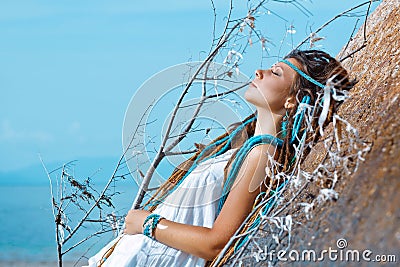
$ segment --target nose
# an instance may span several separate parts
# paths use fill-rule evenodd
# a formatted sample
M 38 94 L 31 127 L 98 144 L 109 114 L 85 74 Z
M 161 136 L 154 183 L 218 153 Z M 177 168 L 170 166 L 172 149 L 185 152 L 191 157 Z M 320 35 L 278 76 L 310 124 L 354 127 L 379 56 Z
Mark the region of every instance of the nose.
M 262 70 L 259 70 L 259 69 L 255 71 L 256 78 L 261 79 L 263 79 L 263 75 Z

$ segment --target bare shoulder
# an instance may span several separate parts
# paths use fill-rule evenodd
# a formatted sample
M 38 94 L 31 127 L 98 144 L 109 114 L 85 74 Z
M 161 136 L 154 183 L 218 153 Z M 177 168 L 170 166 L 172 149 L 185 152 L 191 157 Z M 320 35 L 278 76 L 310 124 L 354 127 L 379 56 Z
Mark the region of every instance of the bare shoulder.
M 249 152 L 247 156 L 247 159 L 250 161 L 256 161 L 262 163 L 267 163 L 268 157 L 268 156 L 274 149 L 274 147 L 268 144 L 258 145 L 252 148 Z
M 275 147 L 268 144 L 266 145 L 259 145 L 251 149 L 248 154 L 244 163 L 241 168 L 238 178 L 245 183 L 243 189 L 244 190 L 250 193 L 256 192 L 264 183 L 266 176 L 266 172 L 265 170 L 268 165 L 268 156 L 270 153 L 275 151 Z

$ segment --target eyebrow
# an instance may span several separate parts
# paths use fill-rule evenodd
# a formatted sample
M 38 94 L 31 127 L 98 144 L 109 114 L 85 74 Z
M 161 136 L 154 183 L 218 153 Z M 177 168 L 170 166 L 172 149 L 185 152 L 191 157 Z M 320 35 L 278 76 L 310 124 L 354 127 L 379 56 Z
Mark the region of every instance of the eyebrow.
M 276 64 L 280 63 L 281 62 L 276 62 L 276 63 L 271 66 L 274 67 L 278 67 L 282 69 L 283 72 L 284 70 L 285 69 L 281 66 Z

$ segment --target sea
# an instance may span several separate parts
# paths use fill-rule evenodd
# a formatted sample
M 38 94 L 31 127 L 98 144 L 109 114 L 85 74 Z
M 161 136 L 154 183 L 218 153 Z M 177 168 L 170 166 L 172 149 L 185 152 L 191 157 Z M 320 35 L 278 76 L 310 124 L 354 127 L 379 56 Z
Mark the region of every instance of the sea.
M 45 177 L 39 181 L 34 181 L 21 178 L 28 173 L 32 173 L 32 170 L 19 172 L 18 177 L 10 177 L 16 173 L 0 173 L 0 266 L 7 266 L 6 262 L 29 262 L 33 264 L 29 266 L 40 266 L 34 263 L 42 262 L 46 263 L 50 266 L 57 261 L 57 253 L 55 225 L 52 207 L 50 188 L 50 184 L 43 173 L 43 168 L 39 176 Z M 66 261 L 75 261 L 84 255 L 89 256 L 97 252 L 100 248 L 113 239 L 115 233 L 111 232 L 99 237 L 95 237 L 71 250 L 62 258 Z M 114 188 L 120 193 L 114 198 L 113 203 L 118 214 L 123 214 L 130 209 L 137 192 L 138 186 L 133 180 L 126 179 Z M 92 227 L 82 227 L 75 238 L 65 245 L 71 245 L 75 242 L 90 235 L 95 229 Z M 71 227 L 80 218 L 80 214 L 72 210 L 69 216 L 71 219 Z M 100 188 L 107 181 L 103 179 L 96 184 Z

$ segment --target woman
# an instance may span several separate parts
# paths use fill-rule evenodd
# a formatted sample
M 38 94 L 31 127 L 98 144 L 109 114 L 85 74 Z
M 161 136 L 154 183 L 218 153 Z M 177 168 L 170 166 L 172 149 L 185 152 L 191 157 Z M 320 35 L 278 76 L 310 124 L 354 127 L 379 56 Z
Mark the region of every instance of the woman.
M 279 169 L 274 172 L 288 172 L 293 167 L 295 148 L 300 142 L 315 142 L 319 136 L 318 126 L 323 127 L 328 123 L 339 103 L 332 98 L 329 91 L 335 88 L 339 90 L 348 90 L 353 86 L 353 82 L 349 81 L 347 71 L 333 58 L 324 52 L 315 50 L 301 51 L 295 50 L 269 69 L 256 71 L 254 78 L 245 94 L 245 99 L 256 107 L 256 113 L 234 126 L 225 134 L 219 137 L 206 147 L 201 149 L 193 156 L 176 169 L 169 179 L 155 194 L 145 206 L 147 210 L 130 210 L 125 220 L 126 226 L 123 237 L 112 242 L 89 260 L 89 266 L 202 266 L 215 258 L 251 211 L 257 197 L 260 193 L 276 188 L 277 184 L 266 171 L 273 157 L 278 163 Z M 313 115 L 307 120 L 303 119 L 304 113 L 300 107 L 306 105 L 313 106 Z M 313 131 L 306 131 L 307 126 L 312 126 Z M 209 183 L 216 185 L 209 191 Z M 170 203 L 180 203 L 175 206 Z M 321 124 L 321 117 L 325 117 Z M 322 101 L 320 97 L 325 94 Z

